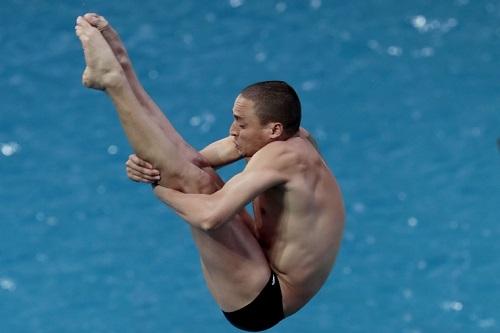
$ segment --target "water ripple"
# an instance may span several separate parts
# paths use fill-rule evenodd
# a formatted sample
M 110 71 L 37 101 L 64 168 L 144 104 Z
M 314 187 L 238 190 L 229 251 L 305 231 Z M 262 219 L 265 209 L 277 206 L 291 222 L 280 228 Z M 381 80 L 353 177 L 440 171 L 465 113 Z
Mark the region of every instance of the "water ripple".
M 0 143 L 0 151 L 2 154 L 3 155 L 7 157 L 11 156 L 18 152 L 20 149 L 21 148 L 19 144 L 15 142 L 10 142 L 6 143 Z

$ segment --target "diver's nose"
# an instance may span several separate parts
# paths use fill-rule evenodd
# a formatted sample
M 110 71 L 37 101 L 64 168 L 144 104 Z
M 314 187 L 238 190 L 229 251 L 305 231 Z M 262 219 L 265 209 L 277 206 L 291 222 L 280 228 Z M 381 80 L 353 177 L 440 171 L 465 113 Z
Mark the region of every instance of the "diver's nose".
M 236 136 L 238 135 L 237 131 L 237 127 L 234 121 L 233 122 L 230 127 L 229 132 L 230 135 L 232 136 Z

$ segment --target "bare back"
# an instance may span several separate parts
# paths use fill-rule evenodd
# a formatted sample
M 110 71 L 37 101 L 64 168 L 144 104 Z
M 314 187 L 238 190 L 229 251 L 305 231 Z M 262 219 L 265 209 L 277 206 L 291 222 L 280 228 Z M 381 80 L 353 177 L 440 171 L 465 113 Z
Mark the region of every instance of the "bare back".
M 301 308 L 322 286 L 331 270 L 340 244 L 344 223 L 344 209 L 340 190 L 334 177 L 317 151 L 310 142 L 299 137 L 294 137 L 285 141 L 272 143 L 286 146 L 285 150 L 294 155 L 294 162 L 281 171 L 286 173 L 288 180 L 285 184 L 274 187 L 261 194 L 254 202 L 255 218 L 258 239 L 270 263 L 271 267 L 279 276 L 282 287 L 285 314 L 289 315 Z

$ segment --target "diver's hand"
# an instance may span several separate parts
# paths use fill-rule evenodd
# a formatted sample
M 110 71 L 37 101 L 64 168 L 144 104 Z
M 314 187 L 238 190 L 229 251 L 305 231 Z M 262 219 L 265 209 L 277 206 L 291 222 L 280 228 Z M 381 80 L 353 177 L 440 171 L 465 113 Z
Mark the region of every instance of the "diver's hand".
M 151 164 L 141 159 L 136 155 L 132 153 L 126 163 L 126 170 L 128 178 L 136 182 L 148 183 L 153 184 L 160 180 L 160 174 L 159 170 L 153 168 Z

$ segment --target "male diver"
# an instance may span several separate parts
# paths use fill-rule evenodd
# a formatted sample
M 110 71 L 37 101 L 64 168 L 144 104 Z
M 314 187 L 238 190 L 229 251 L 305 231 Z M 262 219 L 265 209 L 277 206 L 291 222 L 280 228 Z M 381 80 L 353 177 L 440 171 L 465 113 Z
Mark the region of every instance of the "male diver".
M 312 143 L 307 132 L 300 128 L 301 110 L 299 98 L 292 87 L 281 81 L 269 81 L 256 83 L 244 88 L 236 98 L 232 111 L 233 122 L 229 130 L 229 136 L 211 144 L 199 152 L 188 145 L 145 91 L 136 76 L 124 46 L 118 35 L 103 17 L 96 14 L 88 14 L 77 18 L 76 33 L 82 43 L 86 65 L 82 79 L 86 87 L 105 91 L 112 101 L 134 152 L 127 163 L 127 174 L 132 180 L 152 183 L 156 196 L 180 215 L 191 227 L 192 234 L 201 258 L 201 266 L 208 288 L 228 320 L 236 327 L 250 331 L 266 330 L 302 308 L 318 291 L 326 280 L 332 268 L 340 244 L 345 218 L 341 192 L 334 176 Z M 246 168 L 224 184 L 214 169 L 242 158 L 247 160 Z M 253 202 L 254 218 L 245 211 L 245 205 Z

